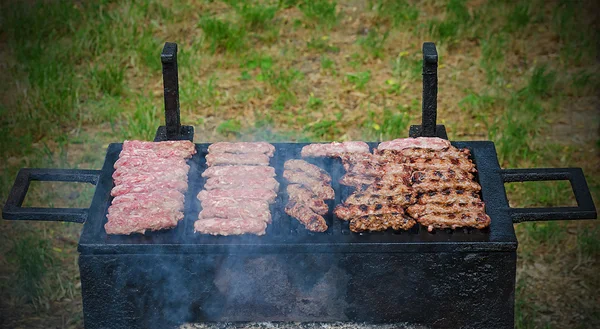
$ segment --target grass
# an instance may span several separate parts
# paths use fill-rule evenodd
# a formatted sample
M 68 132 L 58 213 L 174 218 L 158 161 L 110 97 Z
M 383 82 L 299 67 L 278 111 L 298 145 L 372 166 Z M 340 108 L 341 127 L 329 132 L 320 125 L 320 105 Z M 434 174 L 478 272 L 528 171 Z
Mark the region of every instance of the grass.
M 225 140 L 310 141 L 319 140 L 383 140 L 407 135 L 408 126 L 419 122 L 421 89 L 421 42 L 435 40 L 440 56 L 439 122 L 445 123 L 453 140 L 489 139 L 495 142 L 502 168 L 553 167 L 583 167 L 597 204 L 600 193 L 598 120 L 594 113 L 598 106 L 597 24 L 593 14 L 598 5 L 584 1 L 511 1 L 507 2 L 374 0 L 367 3 L 289 0 L 252 2 L 236 1 L 121 1 L 79 2 L 65 1 L 1 2 L 0 13 L 2 75 L 0 82 L 0 169 L 0 199 L 4 201 L 19 167 L 100 168 L 107 144 L 123 139 L 152 139 L 157 126 L 164 123 L 160 53 L 165 40 L 179 43 L 180 95 L 182 122 L 196 127 L 196 141 Z M 594 270 L 598 265 L 599 248 L 598 227 L 593 223 L 558 222 L 517 224 L 516 228 L 519 241 L 515 320 L 517 328 L 576 328 L 575 316 L 590 327 L 599 323 L 593 297 L 576 287 L 599 289 Z M 2 222 L 0 228 L 0 264 L 3 279 L 0 283 L 7 306 L 5 323 L 10 327 L 62 327 L 82 325 L 75 246 L 64 241 L 77 241 L 81 226 L 65 224 Z M 564 182 L 508 184 L 506 188 L 514 207 L 569 204 L 572 200 L 570 189 Z M 60 196 L 33 193 L 29 201 L 50 206 L 77 189 L 53 186 Z M 536 275 L 538 268 L 549 268 L 542 281 Z

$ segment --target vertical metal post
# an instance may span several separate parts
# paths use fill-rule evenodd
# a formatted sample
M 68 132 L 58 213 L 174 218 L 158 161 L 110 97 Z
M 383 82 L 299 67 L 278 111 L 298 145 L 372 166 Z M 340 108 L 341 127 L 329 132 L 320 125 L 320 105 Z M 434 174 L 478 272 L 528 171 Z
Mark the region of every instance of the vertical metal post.
M 163 75 L 166 130 L 166 136 L 167 140 L 174 140 L 179 139 L 181 132 L 179 96 L 178 74 L 177 57 L 177 44 L 168 42 L 165 44 L 161 54 L 162 69 Z
M 422 114 L 422 131 L 421 136 L 426 137 L 432 137 L 436 136 L 437 104 L 438 80 L 437 74 L 438 60 L 438 54 L 434 43 L 430 42 L 425 42 L 423 45 L 423 71 Z

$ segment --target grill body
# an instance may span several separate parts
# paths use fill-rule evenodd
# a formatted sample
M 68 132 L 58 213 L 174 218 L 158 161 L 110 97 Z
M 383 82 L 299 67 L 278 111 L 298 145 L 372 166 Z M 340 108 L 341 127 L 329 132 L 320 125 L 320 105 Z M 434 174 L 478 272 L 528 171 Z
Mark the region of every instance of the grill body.
M 310 233 L 282 211 L 286 203 L 285 184 L 283 180 L 278 199 L 271 209 L 273 220 L 265 236 L 208 236 L 193 233 L 193 224 L 201 207 L 196 197 L 205 182 L 199 175 L 204 169 L 208 144 L 197 144 L 198 153 L 192 158 L 184 219 L 174 230 L 129 236 L 107 236 L 103 228 L 111 198 L 113 164 L 117 160 L 122 144 L 110 144 L 79 246 L 85 328 L 164 328 L 186 322 L 215 321 L 354 321 L 415 323 L 437 328 L 512 328 L 517 245 L 494 146 L 489 142 L 461 142 L 454 145 L 471 149 L 478 171 L 478 178 L 492 223 L 488 230 L 444 230 L 430 233 L 423 227 L 416 227 L 406 232 L 352 233 L 346 223 L 330 215 L 326 219 L 330 228 L 324 233 Z M 344 199 L 352 191 L 336 183 L 343 173 L 342 164 L 332 159 L 310 160 L 331 172 L 336 197 L 330 207 Z M 284 161 L 298 157 L 304 143 L 275 144 L 277 150 L 272 162 L 280 180 Z

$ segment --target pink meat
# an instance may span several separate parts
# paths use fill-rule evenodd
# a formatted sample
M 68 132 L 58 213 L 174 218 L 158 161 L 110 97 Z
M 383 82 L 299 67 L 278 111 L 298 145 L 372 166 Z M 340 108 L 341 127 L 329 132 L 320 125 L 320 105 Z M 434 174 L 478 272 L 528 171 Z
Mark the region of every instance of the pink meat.
M 220 198 L 219 199 L 213 198 L 208 198 L 210 199 L 203 200 L 201 204 L 203 209 L 212 208 L 228 207 L 235 208 L 244 208 L 253 209 L 259 211 L 269 210 L 269 203 L 265 201 L 260 201 L 248 199 L 242 199 Z
M 199 215 L 199 219 L 208 218 L 238 219 L 249 218 L 262 220 L 268 223 L 271 223 L 271 215 L 268 207 L 259 209 L 252 209 L 248 207 L 209 207 L 207 208 L 203 208 Z
M 210 200 L 231 200 L 231 201 L 244 199 L 249 200 L 261 201 L 266 202 L 270 204 L 273 203 L 277 195 L 273 190 L 265 189 L 259 188 L 261 189 L 240 189 L 218 190 L 210 190 L 212 191 L 202 190 L 198 195 L 198 199 L 203 202 Z
M 159 158 L 154 156 L 148 157 L 134 156 L 120 155 L 119 159 L 115 162 L 114 167 L 116 169 L 127 168 L 128 170 L 149 171 L 154 171 L 151 169 L 155 168 L 157 171 L 161 171 L 165 168 L 183 168 L 189 170 L 189 165 L 187 165 L 185 159 L 176 157 L 170 158 Z
M 202 174 L 202 177 L 206 177 L 229 176 L 254 177 L 275 177 L 275 168 L 268 166 L 255 166 L 233 165 L 227 166 L 215 166 L 207 168 Z
M 214 177 L 208 179 L 204 186 L 205 190 L 211 190 L 220 189 L 224 190 L 245 188 L 256 189 L 261 188 L 276 191 L 279 189 L 279 183 L 272 177 L 263 178 L 257 177 L 224 176 L 220 176 Z
M 259 235 L 264 235 L 267 225 L 265 221 L 258 219 L 244 218 L 246 219 L 236 219 L 210 218 L 205 218 L 195 221 L 194 226 L 195 232 L 206 234 L 227 236 L 230 235 L 252 234 Z
M 267 155 L 260 153 L 247 153 L 243 154 L 223 153 L 210 153 L 206 155 L 206 162 L 208 166 L 229 165 L 246 165 L 265 166 L 269 166 L 269 158 Z
M 381 151 L 382 150 L 391 150 L 400 151 L 405 149 L 414 148 L 420 149 L 439 150 L 444 150 L 448 149 L 451 145 L 449 141 L 447 140 L 435 137 L 419 137 L 417 138 L 405 138 L 397 139 L 380 143 L 377 149 Z
M 138 140 L 130 141 L 124 141 L 121 156 L 129 155 L 138 156 L 153 156 L 169 158 L 172 157 L 189 158 L 196 153 L 195 145 L 189 141 L 172 141 L 156 142 L 136 141 Z
M 155 173 L 168 172 L 171 174 L 183 177 L 187 177 L 189 170 L 189 165 L 185 164 L 180 166 L 176 166 L 172 164 L 164 165 L 166 164 L 150 164 L 143 166 L 132 167 L 126 166 L 122 166 L 115 170 L 112 177 L 116 179 L 123 176 L 129 176 L 138 174 L 143 173 Z
M 157 190 L 146 193 L 133 193 L 125 194 L 115 197 L 112 201 L 112 206 L 124 203 L 136 202 L 141 203 L 149 203 L 167 201 L 172 202 L 178 204 L 183 204 L 185 197 L 183 193 L 173 189 L 168 190 Z
M 144 183 L 132 183 L 126 182 L 116 186 L 111 190 L 111 195 L 116 197 L 117 196 L 130 193 L 146 193 L 158 190 L 162 190 L 173 189 L 183 192 L 187 190 L 188 186 L 187 181 L 154 180 L 150 182 Z
M 365 142 L 359 141 L 351 141 L 349 142 L 344 142 L 342 143 L 334 142 L 326 144 L 312 144 L 304 146 L 301 151 L 301 157 L 339 157 L 346 153 L 369 153 L 369 146 Z
M 225 142 L 219 142 L 210 145 L 208 149 L 209 153 L 261 153 L 265 154 L 270 157 L 272 157 L 275 151 L 275 147 L 267 142 L 239 142 L 235 143 Z
M 132 172 L 127 174 L 115 175 L 113 174 L 114 183 L 118 186 L 122 184 L 149 184 L 153 182 L 162 181 L 187 181 L 187 172 L 182 172 L 178 170 L 171 170 L 165 169 L 165 172 L 152 172 L 148 173 L 140 172 L 136 173 Z
M 132 233 L 143 233 L 147 230 L 153 231 L 175 227 L 184 216 L 182 212 L 174 210 L 157 208 L 142 208 L 138 209 L 122 209 L 116 210 L 107 215 L 108 221 L 104 226 L 107 234 L 123 234 L 128 235 Z

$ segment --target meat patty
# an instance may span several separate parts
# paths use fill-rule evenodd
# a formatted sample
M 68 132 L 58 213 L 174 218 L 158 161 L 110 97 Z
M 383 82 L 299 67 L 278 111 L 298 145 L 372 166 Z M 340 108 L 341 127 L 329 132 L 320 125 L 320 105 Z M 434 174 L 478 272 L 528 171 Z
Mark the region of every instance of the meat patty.
M 115 185 L 128 184 L 137 184 L 141 185 L 145 184 L 149 184 L 160 181 L 187 181 L 187 171 L 178 170 L 175 168 L 172 170 L 167 170 L 166 167 L 164 172 L 134 172 L 132 171 L 125 174 L 122 173 L 118 175 L 113 174 L 113 180 Z
M 484 212 L 458 212 L 460 213 L 442 214 L 430 214 L 419 217 L 417 221 L 421 224 L 428 227 L 428 231 L 432 231 L 436 228 L 440 229 L 447 228 L 455 229 L 459 227 L 471 227 L 481 229 L 489 226 L 491 221 L 490 217 Z
M 368 206 L 380 204 L 387 205 L 392 205 L 405 206 L 414 203 L 415 197 L 413 193 L 398 194 L 394 194 L 387 196 L 378 194 L 374 194 L 367 191 L 359 191 L 361 192 L 356 192 L 349 196 L 344 202 L 345 205 L 358 205 L 356 206 L 364 205 Z
M 270 161 L 268 156 L 264 154 L 260 153 L 246 153 L 242 154 L 224 153 L 208 153 L 205 158 L 208 166 L 231 165 L 245 165 L 264 166 L 268 166 Z
M 405 164 L 416 170 L 446 170 L 449 168 L 455 168 L 460 169 L 464 171 L 471 172 L 476 172 L 475 165 L 468 159 L 461 158 L 459 159 L 431 158 L 433 159 L 423 158 L 407 158 Z
M 220 190 L 238 189 L 242 188 L 259 189 L 257 188 L 267 189 L 275 191 L 278 191 L 279 187 L 279 183 L 272 177 L 251 177 L 229 176 L 216 176 L 208 179 L 204 185 L 204 189 L 209 190 L 222 189 Z
M 231 235 L 238 235 L 247 234 L 264 235 L 266 231 L 267 224 L 268 223 L 260 219 L 250 219 L 246 218 L 236 219 L 210 218 L 204 218 L 197 220 L 194 224 L 194 231 L 205 234 L 228 236 Z
M 473 202 L 466 205 L 461 205 L 457 203 L 451 204 L 435 204 L 419 205 L 421 204 L 412 205 L 407 208 L 407 212 L 411 217 L 416 218 L 431 214 L 445 214 L 465 212 L 485 212 L 485 206 L 483 202 L 479 201 L 480 202 Z
M 248 207 L 203 207 L 202 211 L 199 214 L 199 219 L 212 218 L 237 219 L 259 219 L 271 224 L 271 216 L 268 205 L 266 208 L 258 209 L 252 209 Z
M 307 206 L 298 202 L 292 200 L 286 205 L 285 210 L 286 214 L 297 219 L 301 223 L 310 231 L 317 232 L 325 232 L 328 227 L 325 220 L 322 216 L 315 213 Z
M 114 187 L 111 191 L 111 196 L 115 196 L 114 197 L 130 193 L 147 193 L 158 190 L 162 190 L 173 189 L 177 190 L 181 192 L 185 192 L 188 187 L 187 181 L 183 180 L 173 181 L 175 180 L 161 180 L 157 177 L 153 177 L 154 180 L 143 182 L 145 183 L 136 183 L 124 182 Z
M 312 178 L 323 182 L 328 184 L 331 182 L 331 178 L 327 172 L 319 167 L 315 165 L 309 163 L 303 160 L 289 160 L 284 163 L 284 170 L 289 171 L 303 172 L 308 176 Z
M 342 185 L 354 187 L 358 189 L 362 189 L 364 186 L 373 184 L 374 183 L 376 179 L 372 176 L 368 176 L 358 175 L 350 173 L 348 173 L 341 178 L 340 177 L 339 183 Z
M 349 225 L 351 231 L 355 232 L 372 231 L 383 231 L 391 228 L 394 230 L 407 230 L 411 228 L 415 225 L 415 221 L 403 215 L 403 213 L 385 213 L 387 214 L 360 216 L 362 217 L 352 218 Z
M 265 211 L 269 211 L 269 203 L 265 201 L 260 201 L 249 199 L 218 198 L 209 198 L 201 201 L 202 208 L 226 207 L 235 208 L 244 208 L 259 212 Z
M 325 182 L 316 180 L 303 172 L 292 171 L 290 170 L 285 170 L 283 174 L 284 178 L 287 179 L 289 183 L 295 184 L 299 184 L 311 191 L 317 198 L 324 199 L 335 199 L 335 193 L 332 187 Z
M 443 151 L 439 151 L 427 149 L 404 149 L 400 151 L 388 150 L 378 150 L 377 153 L 382 156 L 398 156 L 408 158 L 426 158 L 431 159 L 435 158 L 452 159 L 467 159 L 470 155 L 470 151 L 467 149 L 459 149 L 451 145 L 447 150 Z
M 121 155 L 114 165 L 114 167 L 117 171 L 125 169 L 127 173 L 128 171 L 148 172 L 154 172 L 163 171 L 167 168 L 181 168 L 189 171 L 189 165 L 187 165 L 185 159 L 179 157 L 165 158 L 152 157 L 130 156 L 123 156 Z
M 131 141 L 124 141 L 120 157 L 125 156 L 159 157 L 166 158 L 182 158 L 186 159 L 189 158 L 196 153 L 195 145 L 189 141 L 175 141 L 153 142 L 139 141 L 135 140 Z
M 155 190 L 150 192 L 144 193 L 136 193 L 124 194 L 116 197 L 112 200 L 111 205 L 116 205 L 122 203 L 135 202 L 144 203 L 149 202 L 151 203 L 155 200 L 171 200 L 175 202 L 183 204 L 185 197 L 181 192 L 173 189 L 166 190 Z
M 108 221 L 104 226 L 107 234 L 117 234 L 128 235 L 132 233 L 145 233 L 146 229 L 152 231 L 171 228 L 175 227 L 184 216 L 182 212 L 170 209 L 154 208 L 149 208 L 131 209 L 113 211 L 107 215 Z
M 369 153 L 369 146 L 365 142 L 357 141 L 350 141 L 341 143 L 337 142 L 320 144 L 312 144 L 304 146 L 301 151 L 301 157 L 339 157 L 343 154 L 348 153 Z
M 147 193 L 138 193 L 143 195 L 134 200 L 120 200 L 116 203 L 113 202 L 108 209 L 109 214 L 117 212 L 128 212 L 136 210 L 140 210 L 150 208 L 158 208 L 182 211 L 184 206 L 184 202 L 183 198 L 178 198 L 162 197 L 159 195 Z M 136 195 L 134 194 L 127 194 L 123 196 L 132 195 Z M 174 191 L 178 194 L 180 192 Z
M 225 176 L 248 177 L 274 177 L 276 176 L 274 168 L 269 166 L 259 166 L 237 165 L 229 165 L 227 166 L 215 166 L 209 167 L 203 172 L 201 176 L 209 178 L 212 177 Z
M 336 206 L 334 210 L 334 214 L 340 219 L 345 220 L 349 220 L 353 218 L 365 216 L 375 215 L 390 214 L 404 214 L 403 207 L 399 205 L 379 204 L 375 204 L 371 205 L 340 205 Z
M 269 157 L 273 156 L 275 151 L 275 147 L 271 144 L 266 142 L 237 142 L 233 143 L 227 142 L 220 142 L 211 144 L 208 148 L 209 153 L 232 153 L 236 154 L 251 153 L 261 153 L 265 154 Z
M 481 186 L 477 183 L 470 180 L 452 180 L 450 181 L 424 181 L 417 184 L 413 184 L 412 188 L 415 192 L 419 193 L 423 193 L 431 191 L 457 190 L 474 191 L 481 191 Z
M 277 194 L 273 190 L 260 188 L 258 189 L 240 189 L 218 190 L 210 190 L 212 191 L 202 190 L 197 196 L 199 200 L 203 202 L 209 200 L 214 201 L 226 199 L 227 200 L 236 200 L 238 201 L 242 199 L 249 200 L 261 201 L 266 202 L 270 204 L 273 203 L 277 196 Z
M 451 190 L 447 190 L 439 191 L 432 191 L 422 194 L 418 196 L 418 203 L 421 204 L 437 203 L 446 204 L 456 203 L 465 205 L 470 203 L 475 202 L 481 201 L 479 196 L 477 192 L 473 191 L 455 190 Z
M 317 198 L 311 191 L 305 188 L 298 184 L 289 184 L 287 187 L 287 192 L 290 200 L 305 205 L 317 214 L 324 215 L 328 213 L 329 209 L 328 205 L 321 199 Z
M 423 182 L 431 181 L 451 181 L 456 179 L 461 180 L 473 180 L 474 177 L 472 173 L 467 172 L 460 169 L 448 169 L 446 170 L 432 170 L 414 171 L 411 176 L 411 182 L 414 184 L 419 184 Z
M 378 145 L 377 150 L 394 150 L 398 151 L 406 149 L 426 149 L 435 150 L 439 151 L 448 149 L 451 145 L 449 141 L 447 140 L 435 137 L 420 137 L 416 138 L 405 138 L 397 139 L 390 141 L 383 142 Z

